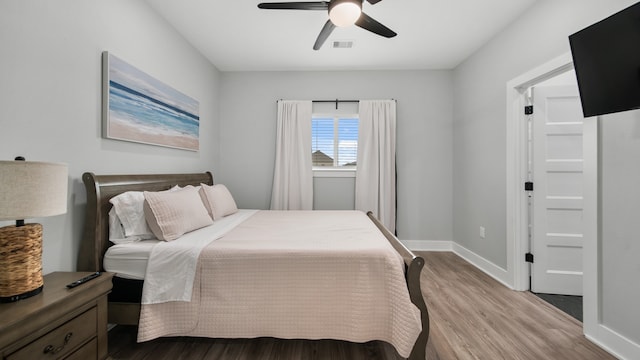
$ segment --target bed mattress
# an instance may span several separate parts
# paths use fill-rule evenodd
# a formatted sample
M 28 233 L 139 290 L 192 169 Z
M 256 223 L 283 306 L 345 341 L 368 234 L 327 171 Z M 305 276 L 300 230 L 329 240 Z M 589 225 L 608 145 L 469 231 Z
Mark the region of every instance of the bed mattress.
M 116 274 L 115 276 L 127 279 L 144 280 L 148 260 L 152 249 L 160 240 L 145 240 L 141 241 L 110 246 L 104 256 L 103 263 L 105 270 Z

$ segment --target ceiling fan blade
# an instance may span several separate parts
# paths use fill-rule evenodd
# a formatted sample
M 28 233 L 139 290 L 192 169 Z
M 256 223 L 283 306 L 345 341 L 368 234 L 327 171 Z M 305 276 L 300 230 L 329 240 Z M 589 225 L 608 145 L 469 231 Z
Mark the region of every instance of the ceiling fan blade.
M 328 20 L 323 27 L 313 47 L 314 50 L 319 50 L 322 46 L 326 40 L 335 28 L 335 25 L 330 21 L 332 20 Z
M 258 8 L 263 9 L 289 10 L 328 10 L 328 6 L 329 2 L 323 1 L 319 1 L 315 2 L 282 2 L 266 3 L 262 3 L 258 4 Z
M 362 13 L 358 20 L 354 24 L 364 29 L 377 34 L 381 36 L 389 38 L 393 37 L 398 34 L 375 20 L 364 13 Z
M 373 5 L 381 1 L 382 0 L 367 0 L 369 3 Z

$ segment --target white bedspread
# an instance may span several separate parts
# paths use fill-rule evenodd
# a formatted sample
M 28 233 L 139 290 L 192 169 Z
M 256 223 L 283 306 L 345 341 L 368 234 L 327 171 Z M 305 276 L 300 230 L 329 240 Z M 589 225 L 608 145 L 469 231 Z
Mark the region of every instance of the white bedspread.
M 242 210 L 232 215 L 218 220 L 211 225 L 186 234 L 175 240 L 167 242 L 161 240 L 153 247 L 149 256 L 143 287 L 141 304 L 155 304 L 173 301 L 191 301 L 192 291 L 197 262 L 202 249 L 215 240 L 220 238 L 241 223 L 256 213 L 258 210 Z
M 357 211 L 260 211 L 221 238 L 212 242 L 202 251 L 197 267 L 191 302 L 179 301 L 142 305 L 139 324 L 138 341 L 144 341 L 163 336 L 191 336 L 221 338 L 240 338 L 273 337 L 287 339 L 336 339 L 357 342 L 381 340 L 392 344 L 401 356 L 408 356 L 421 330 L 420 312 L 410 301 L 404 274 L 404 262 L 381 233 L 364 213 Z M 178 274 L 171 264 L 171 273 Z

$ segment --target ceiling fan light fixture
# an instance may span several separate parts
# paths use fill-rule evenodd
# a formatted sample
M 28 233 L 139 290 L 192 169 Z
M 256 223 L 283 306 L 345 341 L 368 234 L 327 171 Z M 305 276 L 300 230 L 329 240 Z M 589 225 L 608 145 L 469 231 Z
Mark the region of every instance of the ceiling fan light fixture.
M 333 0 L 329 5 L 329 17 L 332 23 L 336 26 L 341 27 L 353 25 L 357 21 L 361 14 L 362 2 L 358 0 Z

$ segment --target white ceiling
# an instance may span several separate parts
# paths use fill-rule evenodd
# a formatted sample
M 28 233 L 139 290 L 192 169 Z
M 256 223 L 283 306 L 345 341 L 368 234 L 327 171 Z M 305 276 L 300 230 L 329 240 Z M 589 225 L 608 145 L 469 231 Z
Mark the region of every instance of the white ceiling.
M 312 48 L 318 34 L 328 17 L 326 11 L 276 10 L 257 9 L 257 4 L 262 0 L 145 0 L 221 71 L 327 70 L 435 69 L 451 69 L 455 67 L 522 14 L 535 0 L 384 0 L 374 5 L 364 2 L 362 11 L 399 34 L 395 38 L 387 39 L 357 27 L 336 28 L 320 50 L 315 52 Z M 355 42 L 352 49 L 333 49 L 332 41 L 349 40 Z

